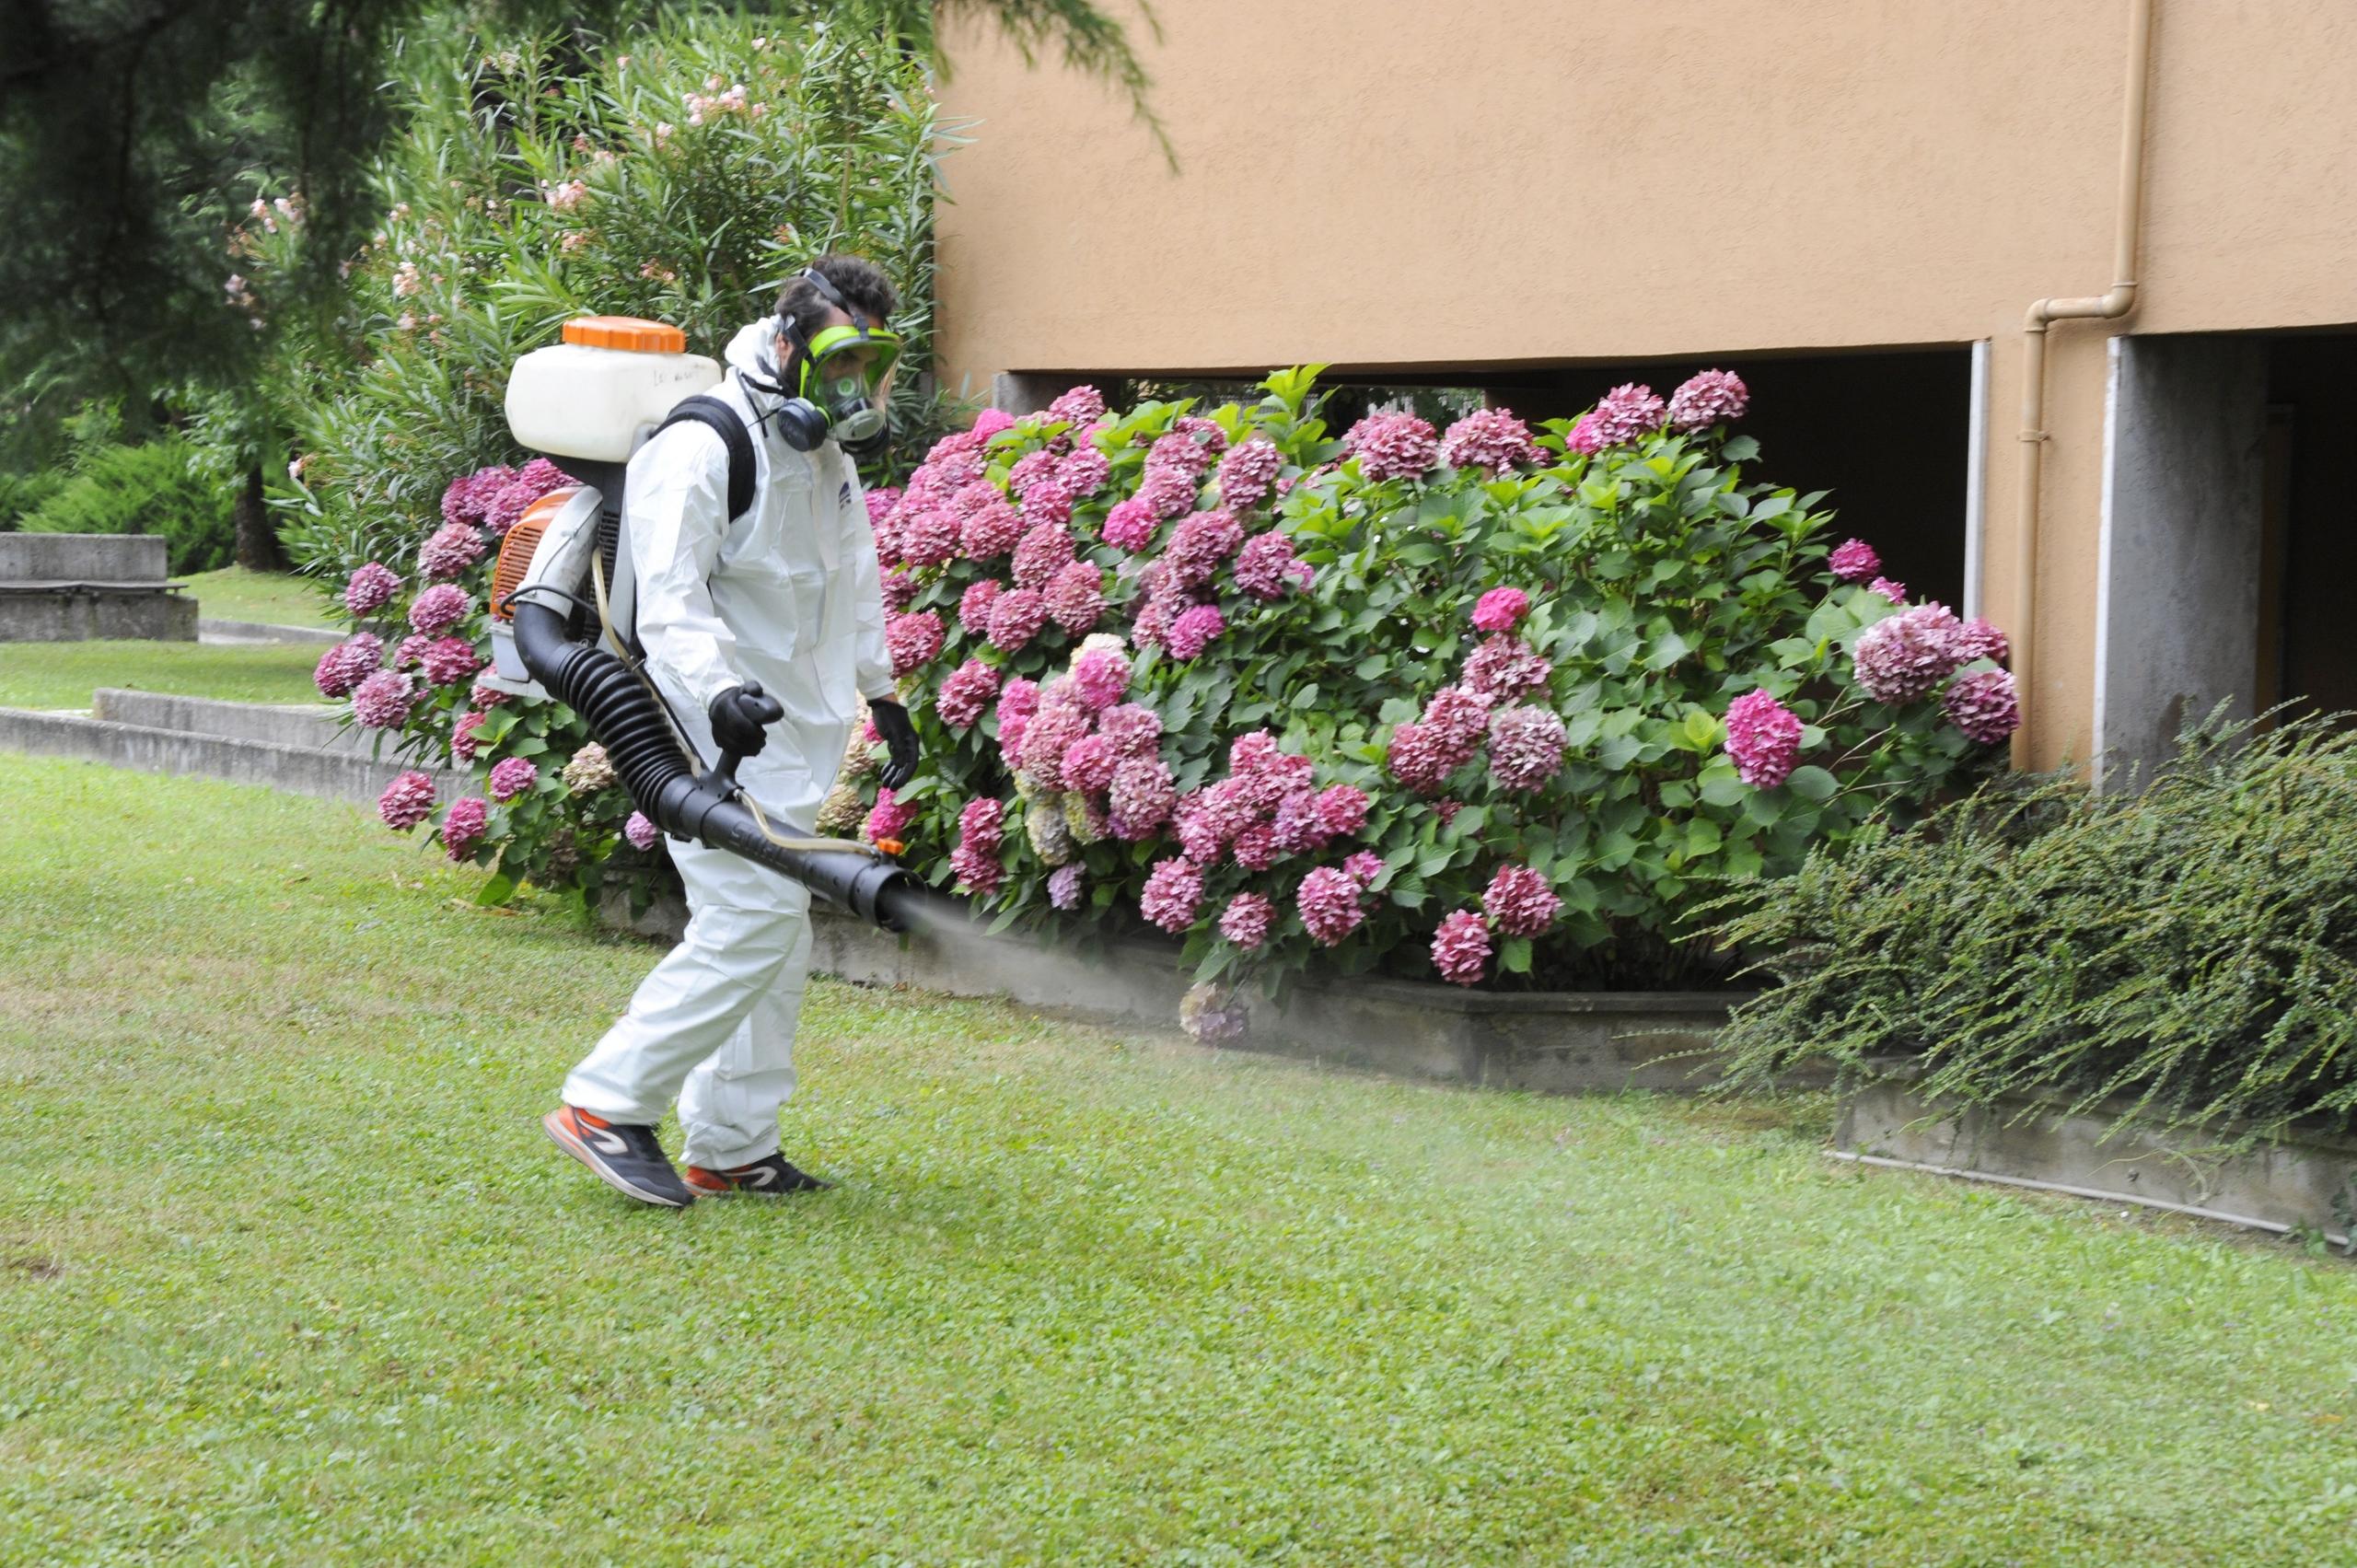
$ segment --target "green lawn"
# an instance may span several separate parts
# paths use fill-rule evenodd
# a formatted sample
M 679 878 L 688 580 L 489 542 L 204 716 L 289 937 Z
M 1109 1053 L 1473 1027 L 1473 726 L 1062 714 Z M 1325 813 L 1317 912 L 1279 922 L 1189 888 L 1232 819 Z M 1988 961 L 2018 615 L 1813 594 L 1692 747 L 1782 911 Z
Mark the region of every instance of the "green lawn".
M 294 626 L 340 628 L 342 623 L 331 618 L 316 580 L 289 574 L 258 573 L 233 566 L 184 577 L 188 592 L 198 600 L 203 617 Z
M 1712 1109 L 1649 1097 L 1569 1101 L 1408 1086 L 1035 1018 L 1010 1007 L 814 985 L 786 1147 L 841 1188 L 780 1207 L 710 1202 L 679 1214 L 631 1207 L 545 1145 L 533 1119 L 656 955 L 542 914 L 474 909 L 475 883 L 343 807 L 239 787 L 0 756 L 0 862 L 11 870 L 0 920 L 0 1561 L 739 1563 L 900 1562 L 2299 1563 L 2347 1561 L 2357 1512 L 2356 1273 L 2339 1263 L 2173 1221 L 1834 1165 L 1817 1152 L 1824 1104 Z
M 132 640 L 42 644 L 0 643 L 0 706 L 26 708 L 87 708 L 94 690 L 102 686 L 128 687 L 161 692 L 257 702 L 321 702 L 311 674 L 325 645 L 236 645 Z

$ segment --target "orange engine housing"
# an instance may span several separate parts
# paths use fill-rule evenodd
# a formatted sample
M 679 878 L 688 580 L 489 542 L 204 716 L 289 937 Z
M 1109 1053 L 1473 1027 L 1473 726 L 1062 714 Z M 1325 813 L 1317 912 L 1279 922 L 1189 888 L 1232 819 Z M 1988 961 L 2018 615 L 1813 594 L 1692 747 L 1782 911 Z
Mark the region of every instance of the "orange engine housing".
M 505 621 L 513 620 L 511 596 L 524 582 L 544 532 L 566 503 L 575 495 L 578 487 L 567 487 L 553 491 L 532 503 L 503 538 L 494 568 L 489 608 L 493 618 Z

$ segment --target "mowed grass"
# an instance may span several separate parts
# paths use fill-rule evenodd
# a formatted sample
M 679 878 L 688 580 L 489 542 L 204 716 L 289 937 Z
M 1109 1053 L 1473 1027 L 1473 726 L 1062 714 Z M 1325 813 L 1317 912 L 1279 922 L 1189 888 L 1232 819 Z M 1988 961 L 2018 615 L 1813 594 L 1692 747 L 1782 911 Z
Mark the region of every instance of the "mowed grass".
M 540 913 L 472 908 L 475 883 L 346 808 L 246 788 L 0 756 L 0 1562 L 732 1563 L 904 1562 L 2303 1563 L 2346 1561 L 2357 1504 L 2357 1272 L 2283 1244 L 1824 1161 L 1824 1105 L 1704 1108 L 1665 1098 L 1550 1099 L 1404 1085 L 1032 1017 L 1012 1007 L 814 984 L 786 1147 L 841 1187 L 778 1206 L 712 1202 L 678 1214 L 631 1207 L 544 1144 L 534 1118 L 656 955 Z
M 198 600 L 203 617 L 288 626 L 333 627 L 340 624 L 328 615 L 329 601 L 323 597 L 317 580 L 286 573 L 260 573 L 232 566 L 184 577 L 188 593 Z
M 128 640 L 42 644 L 0 643 L 0 708 L 77 709 L 89 707 L 93 691 L 99 687 L 125 687 L 172 694 L 271 703 L 322 702 L 311 674 L 324 647 L 278 644 L 241 645 Z

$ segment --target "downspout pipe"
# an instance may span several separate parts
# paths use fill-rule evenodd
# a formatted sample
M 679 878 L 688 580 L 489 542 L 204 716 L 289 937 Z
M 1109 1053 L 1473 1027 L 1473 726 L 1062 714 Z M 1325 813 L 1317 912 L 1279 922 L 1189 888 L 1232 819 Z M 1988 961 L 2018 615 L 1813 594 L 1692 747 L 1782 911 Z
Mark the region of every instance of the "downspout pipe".
M 2038 299 L 2026 311 L 2020 441 L 2022 445 L 2016 518 L 2016 623 L 2014 670 L 2025 712 L 2036 713 L 2034 685 L 2039 641 L 2036 625 L 2036 571 L 2044 447 L 2049 437 L 2045 426 L 2046 335 L 2052 322 L 2073 319 L 2116 319 L 2126 316 L 2137 302 L 2139 285 L 2136 281 L 2153 22 L 2154 0 L 2130 0 L 2126 90 L 2123 104 L 2115 238 L 2114 285 L 2100 296 Z M 2016 731 L 2012 753 L 2016 766 L 2029 766 L 2028 730 Z

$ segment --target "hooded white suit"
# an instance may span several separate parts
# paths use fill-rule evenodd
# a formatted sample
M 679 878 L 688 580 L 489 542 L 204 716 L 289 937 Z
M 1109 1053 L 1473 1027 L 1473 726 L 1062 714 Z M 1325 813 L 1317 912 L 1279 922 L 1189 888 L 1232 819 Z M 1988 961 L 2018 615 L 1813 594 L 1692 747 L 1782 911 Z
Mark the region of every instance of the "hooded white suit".
M 856 470 L 833 441 L 803 454 L 756 422 L 780 401 L 742 383 L 772 348 L 773 321 L 745 326 L 726 350 L 731 373 L 713 393 L 746 415 L 756 455 L 755 502 L 740 519 L 728 518 L 726 450 L 717 433 L 693 423 L 672 426 L 647 443 L 630 460 L 624 509 L 636 588 L 636 628 L 649 670 L 702 759 L 715 759 L 707 707 L 721 691 L 755 681 L 785 710 L 736 776 L 780 832 L 807 835 L 836 776 L 861 697 L 893 696 L 874 541 Z M 657 1123 L 676 1096 L 691 1165 L 726 1170 L 778 1151 L 777 1112 L 795 1082 L 790 1056 L 811 950 L 806 887 L 726 852 L 674 839 L 668 845 L 685 884 L 691 916 L 683 939 L 636 990 L 628 1010 L 565 1081 L 564 1102 L 625 1125 Z

